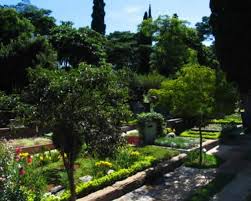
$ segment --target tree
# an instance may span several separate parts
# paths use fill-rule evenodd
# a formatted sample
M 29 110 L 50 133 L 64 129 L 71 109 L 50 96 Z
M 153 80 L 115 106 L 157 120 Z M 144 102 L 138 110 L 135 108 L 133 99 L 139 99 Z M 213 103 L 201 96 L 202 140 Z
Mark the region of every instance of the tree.
M 82 64 L 77 68 L 69 71 L 59 70 L 49 70 L 40 68 L 35 70 L 30 71 L 30 84 L 22 98 L 23 102 L 27 104 L 26 106 L 28 113 L 26 113 L 21 110 L 21 114 L 28 114 L 22 118 L 34 120 L 41 127 L 53 130 L 53 142 L 56 148 L 60 151 L 69 180 L 71 195 L 71 201 L 76 200 L 75 186 L 74 181 L 74 163 L 84 143 L 86 143 L 88 149 L 92 154 L 96 153 L 104 157 L 113 154 L 118 146 L 122 144 L 122 138 L 120 132 L 121 122 L 125 121 L 129 112 L 126 104 L 128 95 L 123 83 L 117 74 L 113 72 L 110 66 L 102 66 L 99 68 L 94 68 L 86 64 Z
M 197 37 L 197 34 L 195 30 L 186 26 L 186 22 L 181 20 L 176 17 L 160 16 L 158 19 L 151 23 L 150 22 L 144 23 L 141 27 L 142 30 L 150 35 L 152 34 L 155 44 L 153 48 L 153 52 L 151 58 L 151 65 L 153 69 L 157 69 L 161 74 L 168 76 L 175 73 L 182 65 L 187 64 L 191 60 L 191 56 L 194 55 L 194 51 L 192 51 L 189 45 L 191 40 Z
M 107 37 L 108 40 L 106 50 L 108 59 L 108 63 L 109 62 L 113 65 L 114 69 L 120 69 L 125 67 L 129 68 L 134 71 L 136 71 L 138 64 L 139 66 L 138 49 L 137 38 L 137 34 L 136 34 L 129 32 L 120 32 L 116 31 L 116 32 L 109 34 Z
M 219 115 L 232 113 L 235 109 L 236 95 L 236 91 L 231 84 L 227 83 L 225 78 L 222 74 L 216 73 L 216 71 L 207 67 L 196 65 L 189 65 L 182 68 L 177 74 L 177 78 L 175 79 L 164 81 L 160 90 L 154 90 L 150 92 L 151 95 L 155 95 L 160 98 L 158 100 L 164 102 L 170 110 L 173 115 L 182 117 L 186 119 L 195 119 L 195 124 L 199 127 L 200 135 L 200 156 L 199 161 L 202 165 L 202 134 L 201 130 L 202 126 L 206 124 L 209 119 L 217 117 Z M 229 105 L 222 105 L 227 102 Z
M 251 126 L 250 122 L 251 118 L 251 105 L 250 90 L 251 92 L 250 83 L 251 83 L 250 70 L 251 60 L 250 55 L 251 45 L 250 30 L 246 28 L 251 25 L 250 19 L 251 13 L 249 12 L 250 6 L 249 2 L 227 1 L 222 1 L 210 0 L 210 6 L 212 13 L 210 19 L 210 23 L 212 27 L 215 38 L 216 50 L 217 56 L 219 60 L 221 68 L 226 72 L 228 79 L 237 83 L 241 94 L 242 103 L 245 110 L 243 117 L 243 125 L 251 131 Z
M 18 13 L 14 10 L 12 9 L 0 8 L 0 28 L 1 26 L 0 33 L 0 41 L 1 45 L 5 45 L 11 42 L 11 41 L 21 37 L 30 37 L 32 34 L 34 30 L 34 26 L 29 22 L 29 20 L 23 17 L 18 15 Z
M 21 2 L 16 5 L 4 6 L 6 8 L 12 8 L 16 10 L 19 14 L 29 20 L 35 28 L 35 32 L 36 34 L 45 35 L 49 35 L 51 29 L 56 26 L 55 22 L 56 22 L 55 18 L 54 18 L 50 16 L 51 12 L 50 10 L 44 9 L 40 9 L 33 5 Z
M 144 32 L 139 28 L 138 38 L 139 52 L 139 65 L 136 71 L 142 74 L 146 74 L 150 72 L 150 57 L 152 50 L 152 35 L 145 32 Z M 151 24 L 152 20 L 151 9 L 151 6 L 150 4 L 148 14 L 146 11 L 143 18 L 143 23 L 147 23 L 144 21 L 149 20 Z
M 199 37 L 201 41 L 210 40 L 212 36 L 212 27 L 210 25 L 209 20 L 210 22 L 210 17 L 206 16 L 205 16 L 203 17 L 202 18 L 202 22 L 199 22 L 195 24 L 196 29 L 198 33 Z
M 104 0 L 93 0 L 93 8 L 92 19 L 91 28 L 95 31 L 103 35 L 105 35 L 106 26 L 105 23 L 105 13 L 104 9 L 105 5 Z
M 89 64 L 98 65 L 104 62 L 106 57 L 105 48 L 106 39 L 98 33 L 88 28 L 78 28 L 80 29 L 73 28 L 73 24 L 70 22 L 63 22 L 62 25 L 56 27 L 52 30 L 51 35 L 49 39 L 53 46 L 57 50 L 58 56 L 58 60 L 61 66 L 66 68 L 73 67 L 77 67 L 79 63 L 84 62 Z
M 16 89 L 18 90 L 23 88 L 27 83 L 27 68 L 29 67 L 34 68 L 38 66 L 42 66 L 46 68 L 54 68 L 56 60 L 56 55 L 54 51 L 46 38 L 41 36 L 36 37 L 32 36 L 34 29 L 33 25 L 26 19 L 18 14 L 15 10 L 11 9 L 4 9 L 0 9 L 0 22 L 1 26 L 0 37 L 0 89 L 5 91 L 10 92 Z

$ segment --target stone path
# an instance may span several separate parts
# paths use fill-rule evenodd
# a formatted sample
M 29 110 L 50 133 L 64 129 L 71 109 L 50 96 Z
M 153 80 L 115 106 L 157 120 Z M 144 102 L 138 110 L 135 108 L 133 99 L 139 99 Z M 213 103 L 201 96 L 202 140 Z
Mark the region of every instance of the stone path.
M 246 197 L 250 194 L 251 190 L 251 171 L 250 169 L 246 169 L 245 171 L 239 173 L 234 180 L 227 185 L 222 191 L 213 197 L 210 201 L 246 201 Z
M 197 188 L 205 185 L 209 183 L 215 176 L 216 170 L 212 169 L 208 170 L 202 170 L 189 168 L 182 166 L 173 172 L 166 174 L 161 178 L 154 181 L 149 185 L 145 185 L 115 200 L 116 201 L 181 201 L 189 195 L 191 191 Z
M 246 155 L 250 154 L 251 157 L 251 136 L 244 136 L 239 139 L 233 144 L 229 145 L 220 145 L 209 151 L 210 154 L 215 154 L 224 159 L 227 160 L 217 171 L 218 172 L 236 174 L 236 176 L 233 181 L 226 185 L 222 191 L 213 197 L 210 201 L 246 201 L 247 196 L 251 194 L 251 159 L 247 160 Z

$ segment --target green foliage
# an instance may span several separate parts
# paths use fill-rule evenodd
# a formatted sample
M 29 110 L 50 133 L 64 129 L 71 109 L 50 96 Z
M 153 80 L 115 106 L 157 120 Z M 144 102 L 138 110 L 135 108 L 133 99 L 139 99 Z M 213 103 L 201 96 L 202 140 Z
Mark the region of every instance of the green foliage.
M 105 23 L 105 11 L 104 9 L 105 5 L 104 0 L 93 0 L 93 10 L 92 17 L 91 28 L 95 31 L 103 35 L 105 35 L 106 26 Z
M 221 136 L 222 135 L 221 132 L 203 132 L 202 130 L 202 134 L 203 138 L 208 139 L 219 139 Z M 181 137 L 188 137 L 197 138 L 201 137 L 199 135 L 199 131 L 195 131 L 187 130 L 189 131 L 185 131 L 180 134 Z
M 126 67 L 132 70 L 136 71 L 139 62 L 138 59 L 138 53 L 137 38 L 136 34 L 129 32 L 122 32 L 116 31 L 114 32 L 109 34 L 107 37 L 108 40 L 106 48 L 107 54 L 107 58 L 108 62 L 112 64 L 114 69 L 120 69 Z
M 185 162 L 185 166 L 190 167 L 202 169 L 214 168 L 218 168 L 223 162 L 220 158 L 214 155 L 211 155 L 204 153 L 203 152 L 202 159 L 203 157 L 202 164 L 199 164 L 199 152 L 197 151 L 193 151 L 189 153 L 188 154 L 188 155 Z
M 191 52 L 189 43 L 193 43 L 193 41 L 197 39 L 197 34 L 195 30 L 187 26 L 185 21 L 183 21 L 176 17 L 161 16 L 156 20 L 152 22 L 148 21 L 144 22 L 141 26 L 141 30 L 147 34 L 145 35 L 153 35 L 153 39 L 156 43 L 154 46 L 151 60 L 151 64 L 153 68 L 158 70 L 162 74 L 167 76 L 171 74 L 175 74 L 178 69 L 185 64 L 189 63 L 191 60 Z
M 135 78 L 134 84 L 139 87 L 142 88 L 145 94 L 151 89 L 159 89 L 161 85 L 161 83 L 167 79 L 163 76 L 157 73 L 149 73 L 151 74 L 143 75 L 139 75 L 135 74 Z
M 156 145 L 170 147 L 182 149 L 189 149 L 193 147 L 198 145 L 199 141 L 193 138 L 188 138 L 178 137 L 172 138 L 163 137 L 156 139 L 155 142 Z
M 229 174 L 225 174 L 221 173 L 223 174 L 218 174 L 214 180 L 213 180 L 207 185 L 203 187 L 196 190 L 186 199 L 184 200 L 187 201 L 202 201 L 209 200 L 215 195 L 220 192 L 224 187 L 234 179 L 234 175 Z
M 51 129 L 53 132 L 52 140 L 56 148 L 60 151 L 69 180 L 72 197 L 75 197 L 74 176 L 74 163 L 84 143 L 86 143 L 88 152 L 102 156 L 112 155 L 123 142 L 122 136 L 120 134 L 120 128 L 130 112 L 126 104 L 127 96 L 127 90 L 119 79 L 119 76 L 112 70 L 110 66 L 102 66 L 99 68 L 93 68 L 87 64 L 83 64 L 77 69 L 73 69 L 68 72 L 61 70 L 49 70 L 41 68 L 29 71 L 30 79 L 30 84 L 23 96 L 23 101 L 34 110 L 23 118 L 28 120 L 32 119 L 43 128 Z M 108 144 L 110 146 L 103 146 Z
M 180 152 L 173 150 L 172 150 L 157 146 L 148 145 L 148 146 L 141 147 L 137 148 L 133 148 L 136 150 L 142 155 L 147 156 L 151 156 L 155 158 L 156 160 L 157 161 L 161 161 L 165 159 L 169 159 L 178 154 Z
M 164 126 L 164 118 L 161 114 L 153 112 L 151 113 L 142 113 L 137 116 L 139 129 L 139 132 L 142 134 L 145 127 L 147 123 L 151 122 L 155 122 L 157 125 L 157 135 L 160 136 L 163 134 Z
M 1 65 L 0 73 L 1 77 L 0 78 L 0 89 L 10 92 L 16 89 L 22 89 L 26 85 L 28 81 L 27 76 L 27 71 L 28 67 L 35 68 L 39 66 L 46 68 L 54 68 L 56 60 L 56 55 L 54 51 L 46 38 L 41 36 L 28 38 L 28 36 L 21 36 L 15 39 L 9 39 L 12 41 L 5 45 L 0 44 L 0 67 Z
M 210 22 L 210 17 L 204 16 L 202 17 L 202 21 L 195 24 L 200 40 L 203 41 L 210 39 L 210 38 L 212 35 L 212 27 L 210 25 L 209 20 Z
M 33 25 L 31 24 L 29 20 L 21 16 L 13 9 L 0 8 L 0 25 L 1 29 L 0 34 L 0 44 L 2 45 L 6 45 L 10 43 L 12 39 L 13 40 L 17 40 L 18 38 L 29 37 L 30 37 L 34 29 Z
M 104 62 L 106 55 L 104 46 L 105 46 L 106 41 L 103 36 L 88 28 L 81 28 L 77 29 L 73 27 L 71 22 L 64 22 L 63 24 L 52 29 L 50 37 L 50 41 L 55 49 L 57 50 L 59 63 L 65 68 L 72 67 L 77 67 L 79 63 L 84 62 L 90 64 L 98 65 Z
M 222 119 L 214 119 L 210 121 L 211 123 L 224 124 L 232 124 L 230 123 L 238 124 L 242 124 L 242 120 L 240 115 L 238 114 L 231 114 L 233 115 L 228 115 L 226 116 Z

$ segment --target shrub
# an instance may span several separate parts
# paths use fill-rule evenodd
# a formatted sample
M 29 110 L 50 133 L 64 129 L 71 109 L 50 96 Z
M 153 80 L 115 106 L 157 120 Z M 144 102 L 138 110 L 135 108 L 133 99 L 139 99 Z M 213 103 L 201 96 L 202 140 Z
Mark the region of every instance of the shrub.
M 161 114 L 153 112 L 151 113 L 143 113 L 139 114 L 137 118 L 138 118 L 138 124 L 140 133 L 143 133 L 143 131 L 145 127 L 148 122 L 155 122 L 157 125 L 157 136 L 161 136 L 163 134 L 164 126 L 164 118 Z

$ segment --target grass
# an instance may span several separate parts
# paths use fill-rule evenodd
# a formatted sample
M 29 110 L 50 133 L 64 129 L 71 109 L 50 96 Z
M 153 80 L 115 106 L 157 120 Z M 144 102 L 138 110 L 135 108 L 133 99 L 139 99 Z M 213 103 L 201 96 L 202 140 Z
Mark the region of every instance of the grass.
M 52 141 L 50 139 L 41 137 L 36 137 L 38 138 L 28 138 L 18 139 L 10 140 L 6 143 L 8 143 L 8 145 L 15 147 L 24 147 L 37 145 L 50 144 Z
M 202 132 L 202 135 L 204 139 L 219 139 L 221 136 L 221 132 Z M 179 135 L 182 137 L 188 137 L 195 138 L 199 138 L 199 131 L 194 131 L 188 130 L 183 132 Z
M 210 121 L 213 123 L 224 124 L 233 123 L 238 124 L 242 124 L 242 120 L 240 114 L 236 114 L 238 113 L 226 116 L 222 119 L 216 119 Z
M 202 165 L 199 164 L 199 151 L 194 151 L 189 153 L 185 162 L 185 166 L 190 167 L 202 169 L 216 168 L 220 166 L 223 162 L 223 160 L 218 157 L 214 155 L 210 155 L 205 153 L 203 153 L 203 157 Z
M 176 155 L 180 154 L 179 153 L 178 151 L 165 148 L 157 146 L 152 145 L 148 145 L 150 146 L 140 147 L 139 147 L 133 149 L 137 151 L 142 155 L 147 156 L 151 156 L 155 158 L 156 158 L 157 161 L 161 161 L 165 159 L 169 159 Z
M 207 185 L 201 188 L 200 188 L 191 194 L 185 201 L 206 201 L 210 200 L 213 196 L 220 192 L 225 186 L 233 180 L 234 176 L 235 175 L 229 174 L 218 174 L 215 179 L 214 179 Z
M 157 139 L 156 138 L 155 143 L 156 145 L 170 147 L 184 149 L 188 149 L 196 146 L 197 144 L 198 146 L 199 140 L 197 139 L 185 137 L 178 137 L 172 138 L 162 137 Z

